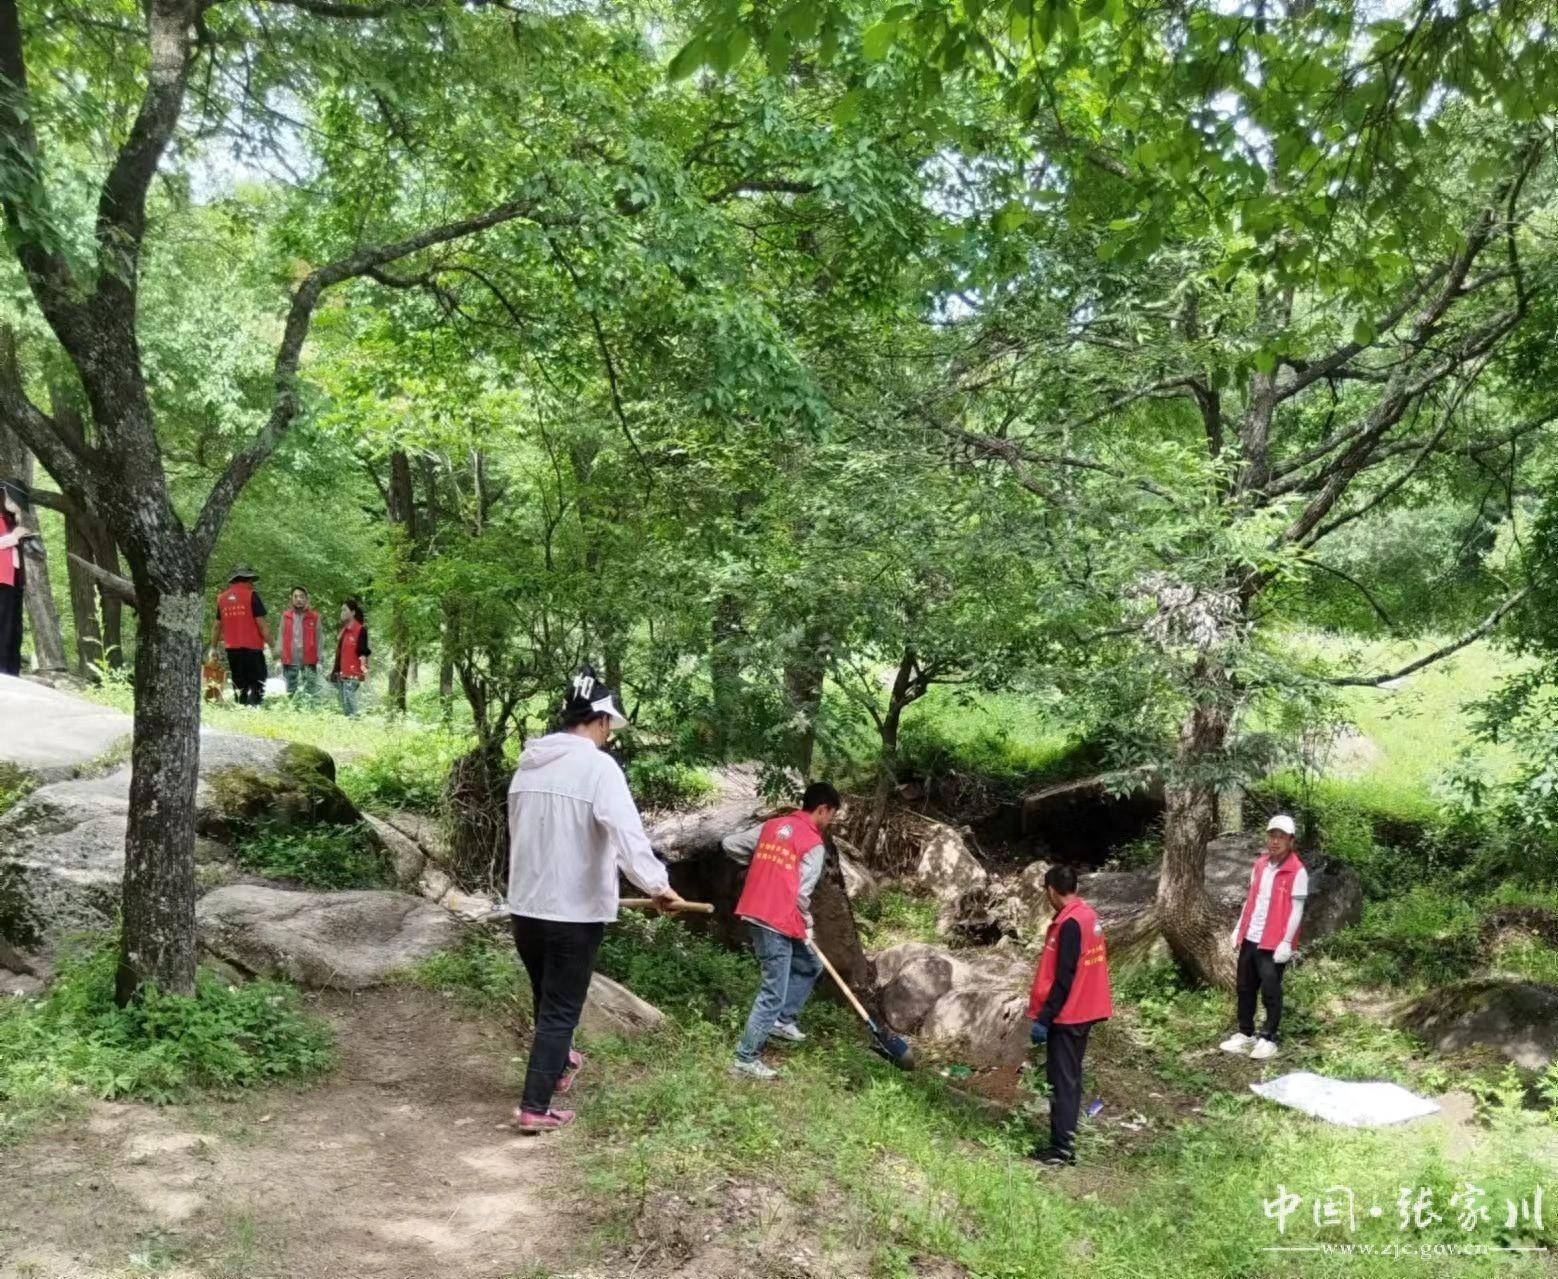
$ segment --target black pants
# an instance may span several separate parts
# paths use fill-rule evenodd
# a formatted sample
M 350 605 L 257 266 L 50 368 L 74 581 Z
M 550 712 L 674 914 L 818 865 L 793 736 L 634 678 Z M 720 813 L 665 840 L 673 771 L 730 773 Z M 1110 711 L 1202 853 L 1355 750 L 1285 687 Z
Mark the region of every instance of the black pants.
M 566 1069 L 573 1036 L 585 1003 L 597 953 L 604 934 L 604 924 L 552 921 L 514 915 L 512 923 L 516 947 L 529 976 L 534 1000 L 534 1031 L 522 1098 L 523 1109 L 542 1114 L 549 1108 L 557 1082 Z
M 21 675 L 21 649 L 23 633 L 24 597 L 24 579 L 19 575 L 15 585 L 0 585 L 0 674 L 16 676 Z M 10 554 L 10 549 L 0 549 L 0 554 Z
M 1046 1076 L 1051 1091 L 1050 1104 L 1051 1147 L 1057 1150 L 1072 1154 L 1081 1105 L 1083 1059 L 1092 1022 L 1076 1024 L 1051 1024 L 1047 1043 Z
M 1257 991 L 1266 1010 L 1261 1037 L 1275 1041 L 1282 1014 L 1282 982 L 1286 965 L 1275 962 L 1273 950 L 1259 949 L 1256 943 L 1247 939 L 1242 942 L 1238 958 L 1236 982 L 1238 1026 L 1242 1034 L 1253 1035 L 1257 996 Z
M 268 673 L 264 649 L 228 648 L 226 652 L 232 681 L 238 703 L 248 705 L 259 705 L 263 703 L 264 686 Z

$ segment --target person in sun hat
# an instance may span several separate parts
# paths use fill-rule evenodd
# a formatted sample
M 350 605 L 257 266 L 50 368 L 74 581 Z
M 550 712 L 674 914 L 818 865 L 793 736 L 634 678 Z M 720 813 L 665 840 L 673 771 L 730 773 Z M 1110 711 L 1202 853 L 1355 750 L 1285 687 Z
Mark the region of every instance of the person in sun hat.
M 265 653 L 270 644 L 265 605 L 256 591 L 257 572 L 246 564 L 240 564 L 231 573 L 227 584 L 217 595 L 217 617 L 211 634 L 211 652 L 214 656 L 219 639 L 226 651 L 229 669 L 238 704 L 258 706 L 263 703 L 264 687 L 268 674 Z
M 1296 943 L 1308 893 L 1308 874 L 1296 851 L 1296 826 L 1292 817 L 1282 813 L 1269 819 L 1265 850 L 1254 863 L 1246 902 L 1230 940 L 1238 958 L 1236 980 L 1238 1032 L 1220 1045 L 1222 1050 L 1264 1060 L 1275 1056 L 1283 1003 L 1282 982 Z M 1265 1018 L 1258 1037 L 1254 1032 L 1257 994 L 1264 1006 Z
M 572 1121 L 575 1112 L 551 1106 L 556 1093 L 568 1093 L 585 1061 L 572 1047 L 606 924 L 617 917 L 619 872 L 650 896 L 662 911 L 675 911 L 683 904 L 651 847 L 621 768 L 605 749 L 613 733 L 629 724 L 616 692 L 605 686 L 587 664 L 568 682 L 553 731 L 525 743 L 508 794 L 510 856 L 507 901 L 516 947 L 530 979 L 534 1004 L 534 1032 L 521 1101 L 514 1113 L 514 1125 L 528 1135 L 559 1129 Z

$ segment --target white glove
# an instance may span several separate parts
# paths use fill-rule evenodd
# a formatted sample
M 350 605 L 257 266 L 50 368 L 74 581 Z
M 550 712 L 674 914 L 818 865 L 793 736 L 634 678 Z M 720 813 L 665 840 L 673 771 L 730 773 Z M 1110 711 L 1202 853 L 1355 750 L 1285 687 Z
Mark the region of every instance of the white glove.
M 1285 964 L 1292 958 L 1292 948 L 1288 942 L 1283 941 L 1278 944 L 1274 950 L 1273 955 L 1274 962 L 1278 964 Z

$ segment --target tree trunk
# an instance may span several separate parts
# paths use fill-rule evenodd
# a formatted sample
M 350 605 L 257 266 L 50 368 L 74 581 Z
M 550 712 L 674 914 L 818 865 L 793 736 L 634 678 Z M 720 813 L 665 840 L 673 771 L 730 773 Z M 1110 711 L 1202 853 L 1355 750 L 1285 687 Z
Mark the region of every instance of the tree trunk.
M 404 579 L 407 565 L 413 554 L 417 535 L 414 484 L 409 458 L 404 451 L 396 450 L 390 455 L 390 471 L 388 517 L 400 535 L 396 540 L 397 578 Z M 387 696 L 390 710 L 401 713 L 406 712 L 411 658 L 409 628 L 401 593 L 398 589 L 392 597 L 390 622 L 391 660 L 389 668 Z
M 735 651 L 736 641 L 741 629 L 740 601 L 732 594 L 722 594 L 716 602 L 712 626 L 710 661 L 714 745 L 717 757 L 724 760 L 732 744 L 732 726 L 737 717 L 741 690 L 740 667 Z
M 102 641 L 103 659 L 111 669 L 119 669 L 124 665 L 123 604 L 118 598 L 99 590 L 102 624 Z M 117 575 L 123 575 L 118 552 L 111 532 L 103 526 L 94 559 L 99 566 Z
M 826 666 L 822 643 L 819 638 L 808 633 L 803 640 L 807 648 L 784 666 L 783 683 L 792 719 L 790 758 L 804 778 L 810 780 L 816 739 L 816 724 L 822 699 Z
M 1229 713 L 1220 676 L 1202 663 L 1198 665 L 1193 693 L 1204 698 L 1193 706 L 1181 724 L 1174 771 L 1166 790 L 1165 845 L 1157 901 L 1160 929 L 1177 959 L 1195 978 L 1227 989 L 1233 986 L 1235 962 L 1223 925 L 1213 909 L 1205 884 L 1206 846 L 1217 833 L 1221 759 L 1228 731 Z
M 912 691 L 913 677 L 917 659 L 914 650 L 905 651 L 895 677 L 887 712 L 879 726 L 881 749 L 877 780 L 868 821 L 860 845 L 862 856 L 869 862 L 876 852 L 876 847 L 885 819 L 889 798 L 897 779 L 898 743 L 903 710 L 914 698 Z
M 157 590 L 141 577 L 138 639 L 134 675 L 134 709 L 130 788 L 123 891 L 121 949 L 115 989 L 119 1003 L 126 1004 L 147 981 L 168 993 L 193 993 L 195 976 L 195 796 L 198 777 L 203 600 L 195 573 L 177 590 Z
M 71 606 L 76 640 L 76 664 L 79 674 L 88 675 L 105 659 L 103 632 L 99 621 L 98 592 L 95 581 L 69 555 L 90 563 L 96 560 L 95 547 L 83 529 L 81 521 L 67 514 L 65 518 L 65 541 Z

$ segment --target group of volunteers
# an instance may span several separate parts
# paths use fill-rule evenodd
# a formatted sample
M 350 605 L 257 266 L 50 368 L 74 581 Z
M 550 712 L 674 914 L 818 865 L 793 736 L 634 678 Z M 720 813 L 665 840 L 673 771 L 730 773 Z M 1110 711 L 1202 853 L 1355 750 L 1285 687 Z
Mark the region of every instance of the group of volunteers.
M 288 696 L 310 702 L 318 698 L 320 657 L 326 650 L 320 613 L 312 607 L 308 590 L 301 586 L 294 587 L 274 638 L 270 633 L 266 606 L 255 588 L 259 575 L 246 564 L 235 568 L 216 599 L 216 618 L 211 635 L 211 655 L 214 660 L 218 642 L 225 650 L 229 674 L 238 704 L 257 706 L 262 704 L 268 675 L 267 651 L 272 652 L 282 669 Z M 336 686 L 340 709 L 348 717 L 357 715 L 361 687 L 368 680 L 371 649 L 364 612 L 357 598 L 346 598 L 340 606 L 333 665 L 327 679 Z
M 510 856 L 507 904 L 518 954 L 530 978 L 534 1003 L 534 1037 L 514 1126 L 533 1135 L 565 1127 L 576 1113 L 552 1104 L 571 1091 L 586 1061 L 573 1045 L 605 927 L 617 918 L 619 876 L 625 876 L 667 914 L 686 908 L 651 846 L 621 769 L 606 749 L 613 734 L 629 724 L 618 696 L 586 666 L 568 683 L 554 731 L 526 742 L 508 793 Z M 781 1073 L 761 1059 L 766 1044 L 805 1042 L 798 1020 L 822 968 L 814 940 L 811 899 L 824 871 L 828 830 L 843 806 L 838 790 L 824 781 L 807 785 L 799 807 L 724 839 L 724 852 L 748 870 L 734 912 L 745 924 L 762 979 L 729 1068 L 739 1076 L 770 1082 Z M 1032 1045 L 1045 1048 L 1045 1071 L 1050 1090 L 1049 1141 L 1035 1148 L 1033 1158 L 1046 1165 L 1073 1164 L 1082 1096 L 1083 1061 L 1091 1028 L 1114 1013 L 1104 930 L 1095 910 L 1078 894 L 1078 873 L 1071 865 L 1053 865 L 1045 874 L 1045 895 L 1052 910 L 1027 1007 Z M 1284 972 L 1293 954 L 1308 888 L 1292 818 L 1280 814 L 1269 821 L 1265 849 L 1256 860 L 1239 922 L 1230 940 L 1237 955 L 1237 1032 L 1221 1049 L 1265 1060 L 1276 1054 Z M 1257 996 L 1265 1005 L 1260 1035 L 1254 1033 Z

